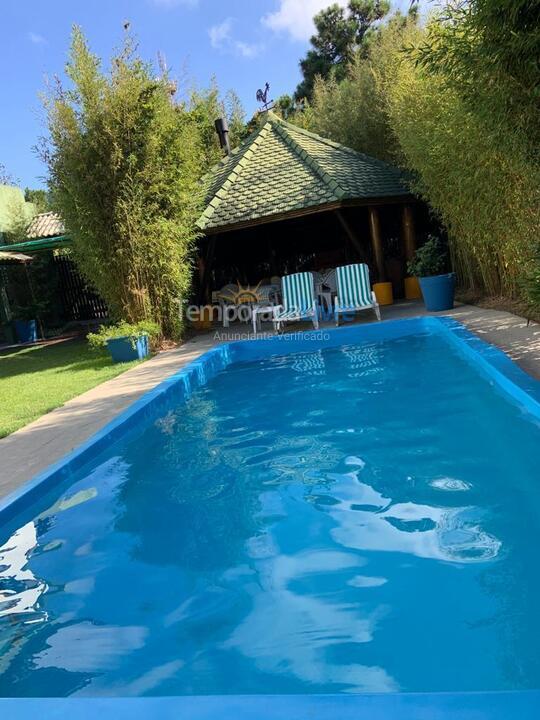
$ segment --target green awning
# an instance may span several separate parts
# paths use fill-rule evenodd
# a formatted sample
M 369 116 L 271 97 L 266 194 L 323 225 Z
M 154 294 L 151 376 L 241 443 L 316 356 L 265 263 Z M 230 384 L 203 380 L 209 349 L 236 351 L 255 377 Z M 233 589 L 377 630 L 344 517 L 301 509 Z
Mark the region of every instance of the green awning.
M 26 253 L 35 252 L 71 246 L 72 241 L 69 235 L 59 236 L 32 240 L 6 245 L 0 245 L 0 250 L 3 249 L 12 252 L 21 252 Z

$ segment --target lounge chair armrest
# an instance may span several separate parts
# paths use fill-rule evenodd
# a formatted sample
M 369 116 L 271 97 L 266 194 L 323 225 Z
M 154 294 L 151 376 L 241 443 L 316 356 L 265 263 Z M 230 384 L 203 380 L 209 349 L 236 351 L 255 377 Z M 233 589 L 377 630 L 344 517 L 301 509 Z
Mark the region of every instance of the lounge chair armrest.
M 374 304 L 378 304 L 377 298 L 375 293 L 372 289 L 371 294 L 372 300 Z

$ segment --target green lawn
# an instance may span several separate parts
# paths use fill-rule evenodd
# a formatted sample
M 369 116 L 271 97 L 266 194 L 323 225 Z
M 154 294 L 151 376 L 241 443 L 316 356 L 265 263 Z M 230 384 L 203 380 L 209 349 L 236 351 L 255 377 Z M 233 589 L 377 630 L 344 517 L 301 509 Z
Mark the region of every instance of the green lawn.
M 37 346 L 11 350 L 0 354 L 0 438 L 5 436 L 64 403 L 68 400 L 111 378 L 118 375 L 139 362 L 113 364 L 106 352 L 98 353 L 89 349 L 85 341 L 70 341 L 48 346 Z

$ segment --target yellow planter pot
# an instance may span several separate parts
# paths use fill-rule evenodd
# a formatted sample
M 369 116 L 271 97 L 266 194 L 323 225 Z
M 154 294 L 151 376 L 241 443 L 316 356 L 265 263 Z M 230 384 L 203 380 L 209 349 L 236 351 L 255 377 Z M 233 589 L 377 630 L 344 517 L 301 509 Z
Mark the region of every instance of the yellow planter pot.
M 373 290 L 377 299 L 378 305 L 389 305 L 393 304 L 393 299 L 392 282 L 381 282 L 373 284 Z
M 412 300 L 421 299 L 422 295 L 420 285 L 417 277 L 408 277 L 404 279 L 405 298 L 408 300 Z

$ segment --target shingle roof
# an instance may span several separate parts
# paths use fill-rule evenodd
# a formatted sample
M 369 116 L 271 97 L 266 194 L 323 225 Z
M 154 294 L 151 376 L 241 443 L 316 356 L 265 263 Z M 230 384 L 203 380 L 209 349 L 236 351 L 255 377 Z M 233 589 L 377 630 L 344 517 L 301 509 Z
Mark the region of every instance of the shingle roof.
M 270 112 L 263 125 L 206 176 L 206 208 L 198 222 L 199 227 L 207 232 L 215 232 L 219 229 L 237 225 L 247 225 L 274 216 L 292 215 L 326 205 L 338 206 L 347 201 L 377 199 L 411 195 L 404 174 L 397 168 L 285 122 Z
M 4 250 L 0 246 L 0 264 L 6 262 L 28 262 L 32 260 L 32 257 L 30 256 L 15 252 Z
M 59 215 L 54 212 L 47 212 L 36 215 L 30 223 L 26 231 L 27 238 L 45 238 L 59 236 L 63 235 L 65 232 L 65 227 Z

